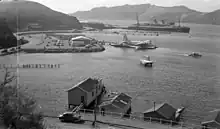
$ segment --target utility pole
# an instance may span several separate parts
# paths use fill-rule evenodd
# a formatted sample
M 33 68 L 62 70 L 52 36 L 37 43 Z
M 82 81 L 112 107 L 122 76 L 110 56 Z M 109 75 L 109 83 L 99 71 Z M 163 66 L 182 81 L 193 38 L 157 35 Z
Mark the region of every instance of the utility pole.
M 95 91 L 96 95 L 95 93 L 96 97 L 95 102 L 94 115 L 94 119 L 93 126 L 96 126 L 96 122 L 97 118 L 96 114 L 97 106 L 97 84 L 95 87 Z

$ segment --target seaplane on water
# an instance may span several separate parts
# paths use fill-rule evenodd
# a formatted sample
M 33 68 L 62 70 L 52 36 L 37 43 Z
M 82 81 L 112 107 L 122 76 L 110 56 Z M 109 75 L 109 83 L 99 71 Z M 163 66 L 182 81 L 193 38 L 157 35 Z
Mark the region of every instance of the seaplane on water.
M 146 67 L 152 67 L 152 66 L 154 62 L 155 61 L 151 61 L 150 58 L 150 56 L 146 55 L 145 54 L 144 59 L 140 59 L 140 64 L 144 65 Z
M 131 42 L 130 44 L 130 39 L 129 41 L 126 34 L 124 34 L 122 42 L 118 44 L 109 44 L 112 46 L 117 47 L 130 48 L 135 48 L 135 46 L 132 46 Z
M 119 44 L 112 44 L 110 45 L 116 47 L 120 47 L 135 48 L 136 50 L 145 49 L 153 49 L 157 48 L 155 44 L 154 46 L 152 43 L 152 40 L 138 41 L 133 41 L 129 40 L 126 34 L 124 34 L 122 42 Z
M 135 47 L 136 45 L 136 50 L 150 49 L 155 49 L 158 47 L 156 45 L 152 44 L 152 40 L 144 40 L 146 41 L 142 41 L 136 44 Z

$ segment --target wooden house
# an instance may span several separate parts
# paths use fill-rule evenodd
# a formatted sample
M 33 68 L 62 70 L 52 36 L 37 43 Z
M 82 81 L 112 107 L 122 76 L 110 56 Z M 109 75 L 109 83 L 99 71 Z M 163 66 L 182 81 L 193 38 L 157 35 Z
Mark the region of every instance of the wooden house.
M 127 113 L 131 108 L 131 103 L 132 97 L 128 96 L 127 94 L 121 93 L 117 95 L 113 98 L 102 103 L 99 107 L 102 111 L 103 108 L 106 112 L 112 112 L 120 114 L 122 113 L 123 115 L 127 114 Z
M 220 129 L 220 110 L 217 110 L 209 112 L 207 116 L 206 116 L 204 120 L 201 124 L 202 124 L 202 127 L 203 125 L 205 129 L 211 128 L 214 129 Z
M 157 121 L 160 122 L 158 121 L 163 120 L 163 122 L 167 122 L 165 121 L 170 122 L 172 119 L 172 121 L 176 121 L 175 120 L 176 109 L 170 105 L 166 103 L 161 103 L 163 104 L 155 105 L 154 106 L 154 107 L 148 110 L 143 113 L 144 115 L 144 119 L 147 120 Z
M 68 95 L 68 104 L 70 109 L 70 106 L 79 106 L 82 102 L 85 108 L 86 107 L 88 106 L 101 94 L 104 87 L 104 84 L 103 84 L 101 79 L 96 79 L 88 78 L 80 82 L 68 90 L 67 89 Z M 97 90 L 97 94 L 96 92 Z

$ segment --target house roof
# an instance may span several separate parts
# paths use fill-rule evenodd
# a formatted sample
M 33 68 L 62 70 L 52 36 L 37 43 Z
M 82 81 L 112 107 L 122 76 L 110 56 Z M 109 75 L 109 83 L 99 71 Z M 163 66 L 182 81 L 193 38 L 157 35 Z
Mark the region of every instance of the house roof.
M 202 123 L 203 124 L 215 122 L 220 125 L 220 110 L 215 110 L 210 112 L 209 111 L 208 115 L 207 115 Z
M 87 92 L 91 92 L 94 88 L 95 89 L 96 84 L 100 81 L 97 79 L 88 78 L 84 80 L 75 85 L 71 88 L 66 91 L 70 91 L 76 88 L 77 87 Z
M 82 36 L 78 36 L 76 37 L 75 37 L 71 39 L 72 41 L 85 40 L 91 40 L 93 39 L 88 37 Z
M 115 96 L 112 100 L 103 102 L 100 106 L 108 105 L 111 104 L 121 109 L 123 109 L 126 105 L 127 107 L 128 102 L 131 101 L 132 98 L 126 94 L 122 93 L 118 94 L 120 95 Z
M 154 109 L 157 113 L 158 113 L 164 117 L 168 119 L 171 118 L 176 111 L 176 109 L 170 105 L 166 103 L 161 103 L 163 104 L 156 105 L 155 108 L 155 110 L 154 107 L 144 112 L 144 114 L 147 113 L 154 112 Z

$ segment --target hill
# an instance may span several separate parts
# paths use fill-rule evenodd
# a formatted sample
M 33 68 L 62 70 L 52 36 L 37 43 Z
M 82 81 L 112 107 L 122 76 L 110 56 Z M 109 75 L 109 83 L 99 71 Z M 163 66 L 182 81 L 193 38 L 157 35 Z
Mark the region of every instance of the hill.
M 28 25 L 39 25 L 38 29 L 42 30 L 61 29 L 68 29 L 72 28 L 77 29 L 81 29 L 82 27 L 77 18 L 76 17 L 72 17 L 66 14 L 59 12 L 53 10 L 43 5 L 36 2 L 26 1 L 21 0 L 23 1 L 6 1 L 0 2 L 0 18 L 6 18 L 8 24 L 10 28 L 14 31 L 15 31 L 17 18 L 18 18 L 19 28 L 21 30 L 26 30 L 28 29 Z
M 219 16 L 219 12 L 213 12 L 205 14 L 201 12 L 187 8 L 188 7 L 182 6 L 164 7 L 148 4 L 142 4 L 138 5 L 127 5 L 111 7 L 104 7 L 94 8 L 89 11 L 79 11 L 69 15 L 74 16 L 84 20 L 90 19 L 109 20 L 136 20 L 136 13 L 138 14 L 140 22 L 141 21 L 150 21 L 152 22 L 155 18 L 158 20 L 164 20 L 168 22 L 177 22 L 180 18 L 182 22 L 189 22 L 198 23 L 211 24 L 213 20 L 208 18 L 212 17 L 216 17 L 216 24 L 220 24 Z M 199 21 L 202 19 L 206 19 L 206 21 Z
M 190 15 L 184 19 L 183 18 L 184 22 L 189 22 L 201 24 L 213 24 L 220 25 L 220 10 L 218 10 L 208 13 L 203 13 L 199 15 Z

